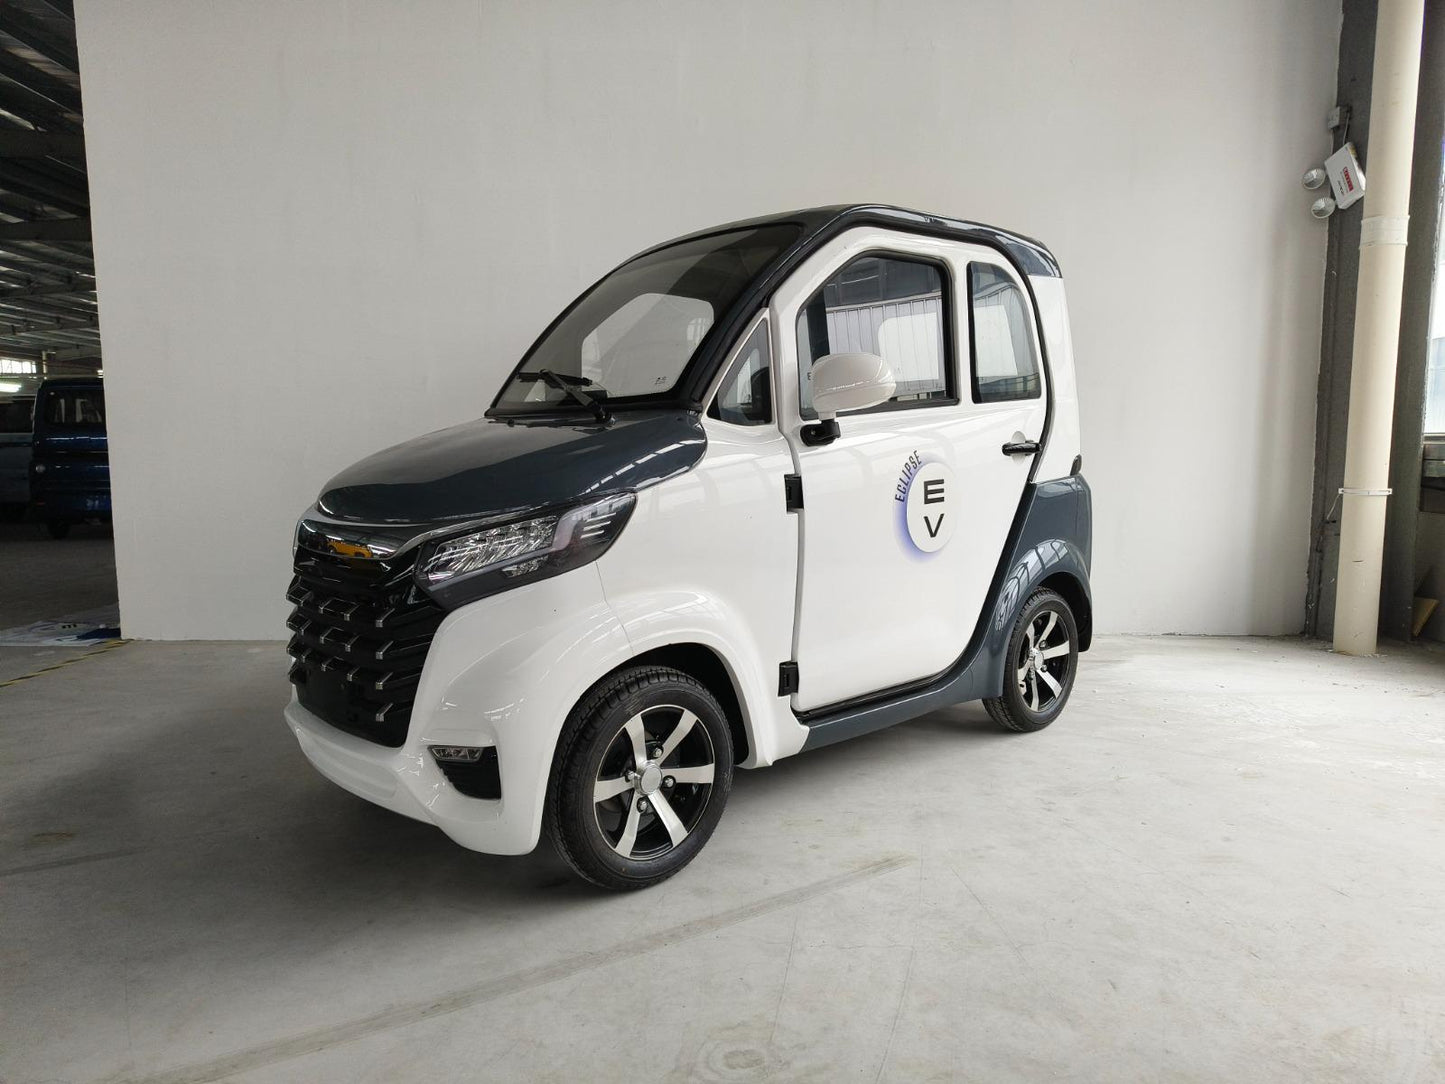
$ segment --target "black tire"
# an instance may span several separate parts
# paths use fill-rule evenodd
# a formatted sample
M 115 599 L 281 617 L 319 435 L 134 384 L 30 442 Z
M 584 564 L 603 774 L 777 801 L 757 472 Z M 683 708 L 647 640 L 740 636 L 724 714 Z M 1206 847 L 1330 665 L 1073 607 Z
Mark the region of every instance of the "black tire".
M 984 700 L 988 713 L 1000 725 L 1013 731 L 1030 732 L 1044 728 L 1057 718 L 1067 703 L 1076 677 L 1079 641 L 1076 622 L 1068 602 L 1059 593 L 1042 588 L 1031 596 L 1021 610 L 1010 637 L 1005 662 L 1005 685 L 1002 697 Z M 1042 653 L 1064 646 L 1059 633 L 1067 637 L 1067 651 L 1044 658 Z
M 27 508 L 24 503 L 14 502 L 0 504 L 0 521 L 7 522 L 19 522 L 24 518 Z
M 545 819 L 548 833 L 562 858 L 584 879 L 606 889 L 624 890 L 648 887 L 674 875 L 696 856 L 711 835 L 723 813 L 732 780 L 733 746 L 727 717 L 716 699 L 702 683 L 678 670 L 654 665 L 628 668 L 598 683 L 576 706 L 564 726 L 554 758 L 547 795 Z M 641 725 L 646 770 L 637 773 L 636 724 Z M 595 795 L 615 787 L 625 788 L 598 802 Z M 659 761 L 652 755 L 671 739 L 673 744 Z M 695 720 L 674 736 L 688 714 Z M 701 782 L 710 758 L 710 782 Z M 686 773 L 699 781 L 678 781 Z
M 69 535 L 72 525 L 69 521 L 55 520 L 49 520 L 46 525 L 49 536 L 53 539 L 60 540 L 64 539 Z

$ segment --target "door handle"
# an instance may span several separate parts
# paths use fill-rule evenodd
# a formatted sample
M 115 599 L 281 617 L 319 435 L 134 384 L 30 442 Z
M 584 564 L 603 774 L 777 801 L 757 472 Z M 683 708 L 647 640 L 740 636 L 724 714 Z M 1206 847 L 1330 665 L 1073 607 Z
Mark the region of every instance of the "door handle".
M 1029 440 L 1012 441 L 1002 445 L 1002 453 L 1007 456 L 1036 454 L 1040 449 L 1040 445 L 1037 441 Z

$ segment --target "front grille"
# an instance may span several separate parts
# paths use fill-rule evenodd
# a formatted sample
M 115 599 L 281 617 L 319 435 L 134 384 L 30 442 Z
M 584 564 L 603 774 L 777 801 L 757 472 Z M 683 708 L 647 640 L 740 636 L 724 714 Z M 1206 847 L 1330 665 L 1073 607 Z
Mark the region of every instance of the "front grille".
M 415 586 L 412 577 L 416 551 L 387 560 L 334 556 L 299 547 L 287 598 L 295 607 L 286 625 L 293 632 L 287 649 L 293 660 L 289 675 L 302 705 L 335 727 L 382 745 L 398 748 L 405 741 L 419 679 L 433 635 L 446 613 Z

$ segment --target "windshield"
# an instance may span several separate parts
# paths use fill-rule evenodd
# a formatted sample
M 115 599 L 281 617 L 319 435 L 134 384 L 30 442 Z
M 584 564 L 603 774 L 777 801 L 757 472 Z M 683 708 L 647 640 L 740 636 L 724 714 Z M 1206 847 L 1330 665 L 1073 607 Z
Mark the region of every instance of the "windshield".
M 496 406 L 507 410 L 566 407 L 581 410 L 586 405 L 567 390 L 570 385 L 595 401 L 662 396 L 671 391 L 716 322 L 731 308 L 751 280 L 799 236 L 798 226 L 777 225 L 713 235 L 665 247 L 621 266 L 596 285 L 529 353 L 502 391 Z
M 44 398 L 44 421 L 49 428 L 62 428 L 99 427 L 105 425 L 105 406 L 103 389 L 97 386 L 46 390 Z

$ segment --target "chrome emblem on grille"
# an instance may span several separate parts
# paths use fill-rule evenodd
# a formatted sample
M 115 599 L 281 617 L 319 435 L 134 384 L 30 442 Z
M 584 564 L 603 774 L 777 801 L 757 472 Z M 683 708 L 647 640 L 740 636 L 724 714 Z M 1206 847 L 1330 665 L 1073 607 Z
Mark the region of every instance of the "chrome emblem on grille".
M 375 556 L 372 550 L 368 545 L 351 543 L 335 538 L 327 538 L 327 544 L 330 550 L 337 555 L 345 557 L 370 559 Z

